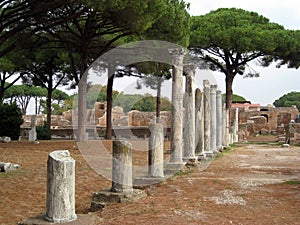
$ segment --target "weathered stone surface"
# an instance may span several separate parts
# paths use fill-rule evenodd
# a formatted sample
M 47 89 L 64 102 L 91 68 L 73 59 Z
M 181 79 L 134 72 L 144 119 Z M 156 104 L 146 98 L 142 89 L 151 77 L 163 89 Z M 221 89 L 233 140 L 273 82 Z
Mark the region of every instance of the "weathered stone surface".
M 150 126 L 150 130 L 151 134 L 149 140 L 149 152 L 148 157 L 149 167 L 148 176 L 151 177 L 164 177 L 164 144 L 163 125 L 161 124 L 151 124 Z
M 0 172 L 5 172 L 15 170 L 21 168 L 21 166 L 17 164 L 13 164 L 9 162 L 0 162 Z
M 195 151 L 195 155 L 199 156 L 204 154 L 204 115 L 203 98 L 203 94 L 200 89 L 197 88 L 195 92 L 195 146 L 196 144 Z
M 4 136 L 0 138 L 0 142 L 7 143 L 11 142 L 11 138 L 7 136 Z
M 56 223 L 60 223 L 69 222 L 77 219 L 75 212 L 75 160 L 70 156 L 70 152 L 66 150 L 58 150 L 50 153 L 48 157 L 47 168 L 47 188 L 46 211 L 45 220 Z
M 210 150 L 214 152 L 217 152 L 217 121 L 216 102 L 216 97 L 217 85 L 211 85 L 210 88 Z
M 186 65 L 184 68 L 186 72 L 186 77 L 185 98 L 185 122 L 183 135 L 184 139 L 184 143 L 183 160 L 185 161 L 194 160 L 196 159 L 195 152 L 195 92 L 194 83 L 195 71 L 196 67 L 193 65 Z
M 122 141 L 116 140 L 118 141 L 113 141 L 113 165 L 112 180 L 112 184 L 111 191 L 114 192 L 120 193 L 125 192 L 131 192 L 133 191 L 132 174 L 132 144 L 127 141 L 123 140 Z
M 217 125 L 216 130 L 216 142 L 217 150 L 221 150 L 222 149 L 223 131 L 223 119 L 222 96 L 222 92 L 219 90 L 217 90 L 216 93 L 216 121 Z
M 203 98 L 204 104 L 203 102 L 204 106 L 204 151 L 210 151 L 210 128 L 210 106 L 210 85 L 208 80 L 204 80 L 203 82 L 204 92 L 204 100 Z
M 182 157 L 182 148 L 183 143 L 182 138 L 183 138 L 182 134 L 183 112 L 183 95 L 182 91 L 183 83 L 183 58 L 186 53 L 184 49 L 170 49 L 169 51 L 172 56 L 172 62 L 173 66 L 172 75 L 172 117 L 171 126 L 172 130 L 171 135 L 171 149 L 170 164 L 183 164 Z

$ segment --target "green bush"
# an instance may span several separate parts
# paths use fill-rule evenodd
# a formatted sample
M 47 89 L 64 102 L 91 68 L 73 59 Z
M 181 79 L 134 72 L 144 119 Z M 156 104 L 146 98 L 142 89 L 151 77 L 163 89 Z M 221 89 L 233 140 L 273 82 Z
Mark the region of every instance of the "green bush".
M 0 136 L 8 136 L 13 140 L 18 140 L 18 139 L 20 135 L 20 127 L 23 122 L 21 109 L 14 103 L 15 104 L 8 104 L 4 103 L 6 104 L 0 104 L 0 128 L 1 126 L 0 132 Z
M 38 140 L 50 140 L 51 138 L 51 130 L 48 128 L 46 123 L 45 122 L 43 126 L 38 126 L 36 127 L 37 137 Z

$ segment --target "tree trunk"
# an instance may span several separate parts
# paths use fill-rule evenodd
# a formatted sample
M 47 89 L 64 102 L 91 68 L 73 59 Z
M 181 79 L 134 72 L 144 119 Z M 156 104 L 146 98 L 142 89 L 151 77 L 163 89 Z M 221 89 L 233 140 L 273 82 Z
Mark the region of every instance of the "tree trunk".
M 160 77 L 158 77 L 157 93 L 156 100 L 156 123 L 159 123 L 160 119 L 161 103 L 161 90 L 162 78 Z
M 113 102 L 112 96 L 113 92 L 114 72 L 112 68 L 109 68 L 108 71 L 107 92 L 107 103 L 106 120 L 106 139 L 111 139 L 112 137 L 112 100 Z
M 85 132 L 86 134 L 86 129 L 85 124 L 86 120 L 87 100 L 86 102 L 87 84 L 87 74 L 85 73 L 88 66 L 88 50 L 87 46 L 86 46 L 82 48 L 82 53 L 80 69 L 80 80 L 78 86 L 78 120 L 77 137 L 77 141 L 80 142 L 86 141 L 86 137 Z
M 232 100 L 233 92 L 232 88 L 233 82 L 235 75 L 230 73 L 229 72 L 226 76 L 225 83 L 226 81 L 226 109 L 230 109 L 232 104 Z
M 47 123 L 46 125 L 49 130 L 51 129 L 51 110 L 52 112 L 51 108 L 52 94 L 53 89 L 52 91 L 52 89 L 48 89 L 47 92 L 46 106 L 47 110 Z
M 77 141 L 80 142 L 86 141 L 85 135 L 86 129 L 85 130 L 86 112 L 86 100 L 87 82 L 87 76 L 85 75 L 83 75 L 80 80 L 79 84 L 78 85 L 78 120 L 77 137 Z

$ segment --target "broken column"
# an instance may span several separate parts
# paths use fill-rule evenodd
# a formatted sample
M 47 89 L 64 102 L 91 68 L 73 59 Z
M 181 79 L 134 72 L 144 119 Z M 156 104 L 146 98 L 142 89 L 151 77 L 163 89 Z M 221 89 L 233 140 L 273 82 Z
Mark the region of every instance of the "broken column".
M 132 145 L 128 142 L 123 140 L 121 141 L 114 141 L 113 144 L 113 163 L 112 180 L 112 184 L 111 191 L 114 192 L 132 192 L 133 190 L 132 175 Z
M 198 156 L 204 157 L 204 119 L 203 100 L 203 92 L 202 94 L 199 88 L 197 88 L 195 92 L 195 155 Z
M 171 153 L 170 157 L 169 168 L 172 167 L 175 169 L 181 168 L 184 164 L 182 158 L 182 143 L 183 145 L 182 136 L 183 110 L 183 93 L 182 89 L 183 85 L 183 59 L 186 52 L 184 49 L 170 49 L 169 52 L 172 56 L 172 63 L 173 67 L 172 72 L 172 109 L 171 114 L 172 112 L 171 127 Z
M 161 124 L 151 124 L 149 128 L 151 133 L 149 139 L 149 167 L 148 176 L 151 177 L 164 177 L 164 144 L 163 125 Z
M 222 92 L 219 90 L 217 90 L 216 95 L 216 111 L 217 125 L 216 142 L 217 150 L 221 151 L 220 150 L 222 149 L 223 131 L 223 117 L 222 100 Z
M 217 151 L 217 137 L 217 123 L 216 106 L 216 95 L 217 85 L 211 85 L 210 88 L 210 110 L 211 114 L 210 116 L 211 120 L 210 125 L 210 150 L 214 152 L 215 154 Z
M 184 148 L 183 157 L 184 161 L 194 161 L 196 160 L 195 151 L 195 96 L 194 85 L 195 69 L 196 69 L 195 65 L 186 65 L 184 68 L 186 75 L 186 79 L 185 100 L 185 115 L 184 132 L 183 137 L 184 135 Z
M 94 192 L 93 194 L 90 211 L 96 211 L 101 210 L 107 205 L 116 203 L 127 202 L 131 202 L 136 201 L 141 198 L 147 196 L 144 190 L 137 189 L 133 189 L 132 156 L 132 145 L 130 142 L 123 140 L 117 140 L 113 142 L 113 159 L 112 166 L 112 186 L 110 189 Z
M 205 153 L 213 154 L 212 153 L 214 152 L 210 151 L 210 119 L 211 121 L 210 114 L 210 85 L 208 80 L 204 80 L 203 83 L 204 96 L 203 100 L 204 108 L 204 149 Z
M 47 188 L 46 211 L 45 220 L 54 223 L 60 223 L 69 222 L 77 219 L 75 212 L 75 160 L 71 157 L 69 151 L 65 150 L 58 150 L 50 153 L 48 157 L 47 168 Z
M 29 131 L 29 135 L 28 140 L 31 141 L 36 141 L 37 137 L 36 126 L 36 115 L 32 115 L 31 118 L 31 129 Z

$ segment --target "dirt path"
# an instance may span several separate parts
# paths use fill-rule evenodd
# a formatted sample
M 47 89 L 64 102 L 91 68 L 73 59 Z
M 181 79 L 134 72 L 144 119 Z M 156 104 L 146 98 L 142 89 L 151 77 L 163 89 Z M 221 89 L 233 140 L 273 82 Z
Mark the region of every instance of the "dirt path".
M 103 220 L 102 224 L 216 224 L 270 224 L 274 225 L 291 224 L 300 224 L 300 147 L 281 148 L 281 146 L 271 145 L 242 145 L 231 150 L 211 162 L 203 163 L 199 166 L 178 175 L 159 185 L 146 189 L 148 196 L 134 203 L 123 203 L 107 206 L 102 213 L 97 213 Z M 0 173 L 0 224 L 10 225 L 15 224 L 19 221 L 45 212 L 46 184 L 46 163 L 49 152 L 59 149 L 69 149 L 76 160 L 76 213 L 88 213 L 92 192 L 110 187 L 110 182 L 102 177 L 89 167 L 81 155 L 74 142 L 70 141 L 41 142 L 39 146 L 26 142 L 22 143 L 16 142 L 6 144 L 0 143 L 0 161 L 18 163 L 22 165 L 22 170 L 7 174 Z M 202 171 L 207 165 L 207 169 Z

